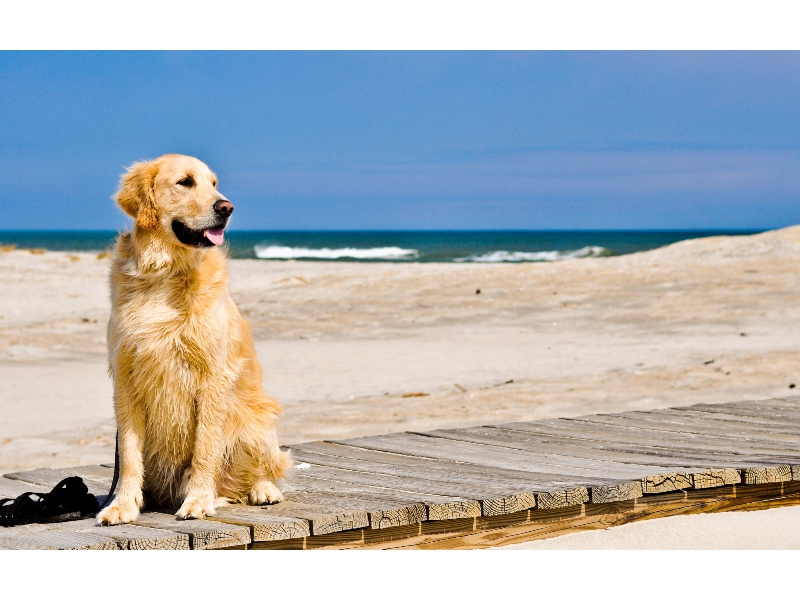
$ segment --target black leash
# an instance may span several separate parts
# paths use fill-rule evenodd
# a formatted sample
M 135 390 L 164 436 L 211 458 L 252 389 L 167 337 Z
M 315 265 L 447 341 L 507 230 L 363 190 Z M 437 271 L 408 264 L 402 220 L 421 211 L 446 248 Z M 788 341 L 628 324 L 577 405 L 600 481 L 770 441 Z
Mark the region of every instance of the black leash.
M 119 447 L 119 432 L 117 430 L 115 446 L 115 455 L 114 472 L 110 489 L 103 503 L 92 516 L 94 516 L 106 507 L 110 502 L 116 489 L 118 482 L 120 468 Z
M 48 493 L 26 492 L 14 499 L 8 498 L 0 499 L 0 526 L 11 526 L 35 523 L 55 523 L 93 517 L 110 503 L 118 482 L 120 466 L 119 451 L 119 435 L 117 431 L 114 473 L 109 492 L 101 506 L 94 495 L 89 493 L 88 489 L 81 477 L 75 476 L 66 478 L 61 481 Z

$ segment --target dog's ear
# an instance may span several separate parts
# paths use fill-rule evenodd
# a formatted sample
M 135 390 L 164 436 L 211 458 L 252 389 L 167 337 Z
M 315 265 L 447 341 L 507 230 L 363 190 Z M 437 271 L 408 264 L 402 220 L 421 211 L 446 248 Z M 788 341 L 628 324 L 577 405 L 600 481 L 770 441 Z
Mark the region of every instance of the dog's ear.
M 158 166 L 152 162 L 140 162 L 132 164 L 121 178 L 119 190 L 116 195 L 116 199 L 120 207 L 129 215 L 134 218 L 139 226 L 145 229 L 152 230 L 158 226 L 158 217 L 155 200 L 155 177 L 158 171 Z

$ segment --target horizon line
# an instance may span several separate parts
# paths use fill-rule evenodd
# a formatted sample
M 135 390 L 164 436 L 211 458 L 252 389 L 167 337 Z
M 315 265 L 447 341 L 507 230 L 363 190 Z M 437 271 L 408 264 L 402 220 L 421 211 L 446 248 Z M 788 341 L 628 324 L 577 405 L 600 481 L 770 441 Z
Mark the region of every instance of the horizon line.
M 371 229 L 303 229 L 299 228 L 285 229 L 238 229 L 226 230 L 226 234 L 249 233 L 392 233 L 452 233 L 529 232 L 533 233 L 550 232 L 674 232 L 697 231 L 757 231 L 762 232 L 791 227 L 795 225 L 787 225 L 774 227 L 727 227 L 641 228 L 545 228 L 541 229 L 523 228 L 447 229 L 387 229 L 383 228 Z M 104 233 L 129 231 L 129 229 L 69 229 L 65 228 L 53 229 L 0 229 L 0 235 L 6 233 L 62 233 L 66 232 L 79 233 Z

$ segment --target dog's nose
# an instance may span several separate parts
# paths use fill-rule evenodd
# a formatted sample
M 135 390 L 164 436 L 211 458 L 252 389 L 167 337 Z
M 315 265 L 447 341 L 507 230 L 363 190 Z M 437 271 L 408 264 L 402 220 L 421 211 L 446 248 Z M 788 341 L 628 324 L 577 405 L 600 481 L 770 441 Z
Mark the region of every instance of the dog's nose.
M 234 205 L 230 201 L 226 200 L 219 200 L 214 203 L 213 207 L 216 213 L 224 217 L 228 217 L 234 210 Z

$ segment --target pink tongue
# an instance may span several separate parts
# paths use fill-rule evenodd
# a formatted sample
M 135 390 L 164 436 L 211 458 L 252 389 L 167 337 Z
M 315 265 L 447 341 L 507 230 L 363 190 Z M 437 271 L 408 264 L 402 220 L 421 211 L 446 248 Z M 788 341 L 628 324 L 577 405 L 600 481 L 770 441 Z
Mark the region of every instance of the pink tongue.
M 224 230 L 221 228 L 217 228 L 213 229 L 208 229 L 204 231 L 204 234 L 210 242 L 216 246 L 223 244 L 224 239 Z

